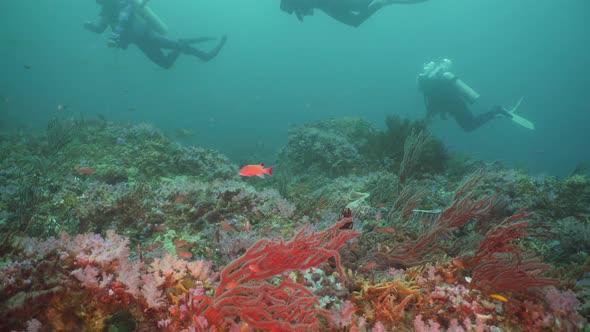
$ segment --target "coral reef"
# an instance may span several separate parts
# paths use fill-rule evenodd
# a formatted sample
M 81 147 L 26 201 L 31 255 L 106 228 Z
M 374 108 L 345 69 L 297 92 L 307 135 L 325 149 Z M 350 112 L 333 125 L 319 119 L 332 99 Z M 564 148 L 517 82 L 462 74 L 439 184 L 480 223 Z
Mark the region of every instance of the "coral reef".
M 292 128 L 272 179 L 239 178 L 236 165 L 217 151 L 180 144 L 150 124 L 120 125 L 100 119 L 53 119 L 43 132 L 3 136 L 0 152 L 0 330 L 15 331 L 536 331 L 587 331 L 590 308 L 590 278 L 588 177 L 578 173 L 562 180 L 547 176 L 534 176 L 499 165 L 451 157 L 437 140 L 428 136 L 423 123 L 389 117 L 382 131 L 365 121 L 351 118 L 321 121 Z

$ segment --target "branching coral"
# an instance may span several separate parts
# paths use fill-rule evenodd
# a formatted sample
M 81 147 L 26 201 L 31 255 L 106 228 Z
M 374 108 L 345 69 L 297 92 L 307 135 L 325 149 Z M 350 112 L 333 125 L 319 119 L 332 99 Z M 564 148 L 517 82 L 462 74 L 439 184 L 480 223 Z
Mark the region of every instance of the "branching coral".
M 358 236 L 357 231 L 340 229 L 343 224 L 350 222 L 350 219 L 343 219 L 330 228 L 318 233 L 305 234 L 304 229 L 288 242 L 278 241 L 262 240 L 253 245 L 244 255 L 228 265 L 221 272 L 221 281 L 217 288 L 213 299 L 203 298 L 203 305 L 205 306 L 204 315 L 212 323 L 219 323 L 238 316 L 255 328 L 265 329 L 272 322 L 277 325 L 291 326 L 295 328 L 304 328 L 319 327 L 314 317 L 319 314 L 326 316 L 326 312 L 312 307 L 319 302 L 312 292 L 298 284 L 285 280 L 278 287 L 263 280 L 294 269 L 306 269 L 315 266 L 333 257 L 338 269 L 343 276 L 338 250 L 349 240 Z M 242 306 L 243 301 L 249 303 L 251 308 Z
M 414 240 L 398 244 L 388 252 L 378 253 L 388 265 L 395 264 L 406 266 L 415 266 L 426 262 L 432 254 L 438 251 L 449 253 L 455 250 L 456 242 L 452 232 L 465 225 L 472 220 L 477 220 L 481 223 L 489 220 L 490 212 L 493 206 L 494 196 L 485 196 L 475 200 L 470 190 L 480 181 L 483 174 L 477 173 L 456 190 L 453 203 L 441 213 L 439 217 Z M 409 192 L 403 191 L 401 196 L 409 198 L 399 199 L 394 206 L 394 212 L 390 212 L 391 218 L 403 221 L 407 220 L 414 208 L 420 201 L 420 193 L 412 196 Z
M 517 212 L 489 230 L 474 255 L 465 261 L 465 265 L 473 268 L 473 285 L 489 291 L 523 291 L 530 288 L 554 285 L 558 284 L 558 280 L 550 278 L 545 278 L 538 276 L 552 267 L 543 263 L 538 259 L 526 257 L 515 241 L 528 235 L 524 230 L 528 223 L 521 220 L 530 216 L 524 209 Z

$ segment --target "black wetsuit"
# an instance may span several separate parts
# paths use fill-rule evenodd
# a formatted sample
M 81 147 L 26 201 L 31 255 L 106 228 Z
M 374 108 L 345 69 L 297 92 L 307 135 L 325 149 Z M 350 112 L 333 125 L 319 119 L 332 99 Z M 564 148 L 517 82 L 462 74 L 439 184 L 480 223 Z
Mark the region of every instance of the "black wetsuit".
M 466 102 L 456 90 L 454 80 L 450 80 L 441 78 L 431 78 L 419 77 L 419 84 L 423 94 L 428 117 L 430 118 L 436 114 L 440 114 L 443 119 L 448 115 L 452 116 L 463 130 L 467 132 L 473 131 L 489 121 L 499 116 L 507 116 L 507 112 L 500 106 L 494 106 L 491 110 L 476 116 L 471 112 Z
M 379 10 L 385 6 L 391 4 L 414 4 L 424 2 L 429 0 L 393 0 L 376 2 L 372 0 L 281 0 L 280 6 L 282 10 L 290 14 L 295 14 L 300 21 L 303 21 L 303 17 L 313 15 L 314 9 L 318 9 L 324 12 L 331 17 L 343 23 L 354 27 L 358 27 Z
M 190 40 L 176 40 L 170 39 L 158 33 L 152 29 L 142 20 L 136 19 L 135 12 L 135 7 L 132 0 L 95 0 L 102 7 L 99 21 L 85 26 L 89 30 L 98 33 L 104 32 L 109 25 L 112 29 L 112 33 L 109 45 L 126 49 L 129 44 L 133 43 L 153 62 L 166 69 L 170 68 L 175 62 L 181 53 L 197 56 L 199 58 L 204 61 L 209 61 L 217 55 L 223 46 L 226 38 L 224 36 L 219 44 L 210 52 L 206 52 L 198 49 L 189 44 L 194 41 L 209 40 L 209 38 Z M 163 53 L 162 49 L 171 50 L 168 54 Z

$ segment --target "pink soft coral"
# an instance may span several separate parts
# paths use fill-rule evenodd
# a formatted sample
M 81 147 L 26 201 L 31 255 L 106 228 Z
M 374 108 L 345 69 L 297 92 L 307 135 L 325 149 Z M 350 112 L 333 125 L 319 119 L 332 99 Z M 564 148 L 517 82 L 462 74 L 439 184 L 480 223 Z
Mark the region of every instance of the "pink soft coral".
M 545 292 L 545 299 L 552 311 L 566 312 L 575 311 L 580 304 L 574 292 L 568 290 L 561 292 L 555 287 L 549 287 Z
M 422 315 L 417 315 L 414 320 L 414 330 L 417 332 L 437 332 L 441 331 L 440 329 L 440 325 L 434 321 L 429 319 L 428 323 L 424 322 L 422 319 Z

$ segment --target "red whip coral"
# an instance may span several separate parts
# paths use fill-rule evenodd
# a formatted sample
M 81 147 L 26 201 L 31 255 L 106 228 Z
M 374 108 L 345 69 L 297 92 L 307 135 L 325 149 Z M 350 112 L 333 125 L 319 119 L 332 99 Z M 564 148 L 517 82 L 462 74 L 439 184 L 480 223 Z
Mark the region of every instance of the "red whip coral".
M 491 195 L 475 199 L 472 190 L 483 177 L 483 173 L 478 171 L 456 190 L 453 203 L 441 213 L 439 217 L 414 240 L 397 244 L 390 251 L 376 254 L 389 266 L 396 264 L 408 267 L 422 264 L 431 259 L 432 254 L 438 251 L 451 254 L 458 242 L 452 233 L 472 220 L 476 220 L 480 223 L 484 223 L 489 220 L 495 196 Z M 412 210 L 421 199 L 422 193 L 418 192 L 413 195 L 407 190 L 401 193 L 404 198 L 396 201 L 395 211 L 389 215 L 395 216 L 403 222 L 407 221 Z M 408 209 L 404 204 L 409 205 Z
M 228 265 L 221 272 L 221 282 L 216 290 L 214 299 L 203 296 L 201 300 L 205 308 L 204 315 L 211 323 L 216 324 L 238 316 L 255 329 L 267 329 L 272 326 L 279 329 L 314 330 L 320 327 L 316 317 L 319 313 L 328 319 L 328 312 L 314 307 L 318 302 L 313 293 L 304 287 L 286 278 L 280 285 L 272 285 L 264 280 L 276 275 L 296 269 L 305 269 L 314 267 L 330 258 L 334 258 L 338 270 L 343 275 L 338 250 L 344 246 L 345 242 L 360 235 L 354 230 L 340 229 L 343 225 L 351 222 L 350 218 L 345 218 L 323 232 L 306 234 L 304 229 L 288 242 L 267 240 L 261 240 L 251 247 L 245 254 Z
M 528 224 L 524 219 L 530 217 L 530 214 L 521 209 L 488 231 L 473 257 L 465 262 L 466 267 L 473 267 L 473 285 L 488 291 L 523 291 L 530 288 L 557 285 L 559 281 L 555 279 L 538 276 L 552 267 L 547 264 L 543 264 L 540 259 L 526 257 L 515 241 L 528 236 L 525 230 Z

